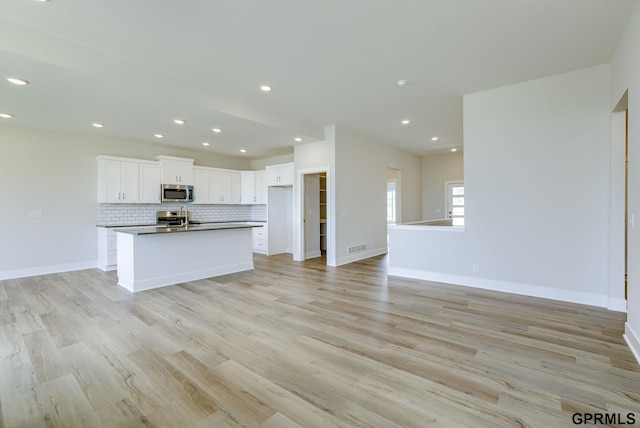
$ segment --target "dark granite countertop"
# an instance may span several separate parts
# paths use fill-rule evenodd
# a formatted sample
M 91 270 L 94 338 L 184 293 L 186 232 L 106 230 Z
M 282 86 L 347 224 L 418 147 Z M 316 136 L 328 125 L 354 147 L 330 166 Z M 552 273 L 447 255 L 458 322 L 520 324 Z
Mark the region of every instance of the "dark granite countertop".
M 266 224 L 266 221 L 256 220 L 230 220 L 228 221 L 202 222 L 200 221 L 191 221 L 190 224 L 195 225 L 223 224 L 234 223 L 256 223 L 258 226 Z M 166 227 L 164 226 L 160 226 L 156 223 L 151 224 L 143 224 L 121 225 L 106 225 L 98 224 L 97 227 L 110 228 L 127 228 L 150 227 Z
M 213 223 L 191 224 L 187 226 L 160 226 L 154 225 L 150 226 L 132 227 L 128 226 L 124 227 L 118 227 L 115 232 L 125 233 L 135 235 L 163 234 L 170 233 L 179 233 L 188 232 L 207 231 L 231 229 L 259 227 L 264 226 L 264 222 L 237 222 L 219 222 Z

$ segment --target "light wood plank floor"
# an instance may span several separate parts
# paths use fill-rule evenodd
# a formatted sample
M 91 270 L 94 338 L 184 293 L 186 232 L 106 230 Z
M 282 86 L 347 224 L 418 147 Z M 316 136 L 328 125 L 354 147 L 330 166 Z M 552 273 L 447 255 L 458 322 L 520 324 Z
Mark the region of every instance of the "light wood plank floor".
M 596 308 L 434 283 L 386 277 L 386 258 L 379 257 L 337 268 L 325 267 L 322 260 L 295 262 L 288 256 L 255 256 L 256 270 L 133 294 L 116 285 L 116 274 L 89 270 L 0 282 L 0 425 L 7 427 L 354 427 L 571 427 L 573 412 L 634 414 L 640 425 L 640 368 L 622 339 L 624 315 Z

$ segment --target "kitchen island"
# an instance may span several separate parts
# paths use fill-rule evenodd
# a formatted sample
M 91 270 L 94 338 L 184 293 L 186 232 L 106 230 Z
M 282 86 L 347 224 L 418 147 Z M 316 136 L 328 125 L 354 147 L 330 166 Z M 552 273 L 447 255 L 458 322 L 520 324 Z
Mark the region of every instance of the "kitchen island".
M 262 225 L 249 222 L 231 222 L 178 226 L 160 227 L 152 226 L 116 229 L 117 241 L 117 264 L 118 284 L 132 292 L 140 291 L 242 271 L 253 269 L 252 228 Z

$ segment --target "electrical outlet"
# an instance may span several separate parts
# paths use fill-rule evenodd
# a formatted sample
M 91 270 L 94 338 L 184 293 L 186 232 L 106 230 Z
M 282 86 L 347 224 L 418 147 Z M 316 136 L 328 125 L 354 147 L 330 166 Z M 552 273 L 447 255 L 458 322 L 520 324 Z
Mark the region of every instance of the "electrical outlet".
M 473 271 L 474 273 L 478 273 L 479 271 L 479 264 L 473 264 Z

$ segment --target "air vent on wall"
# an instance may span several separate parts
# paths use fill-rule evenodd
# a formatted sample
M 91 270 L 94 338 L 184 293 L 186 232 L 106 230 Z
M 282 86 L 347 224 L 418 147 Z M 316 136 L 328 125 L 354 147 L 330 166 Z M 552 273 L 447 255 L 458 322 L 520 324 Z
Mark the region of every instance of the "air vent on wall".
M 348 250 L 348 255 L 350 255 L 356 253 L 364 252 L 366 249 L 366 244 L 361 244 L 359 245 L 349 246 L 347 250 Z

